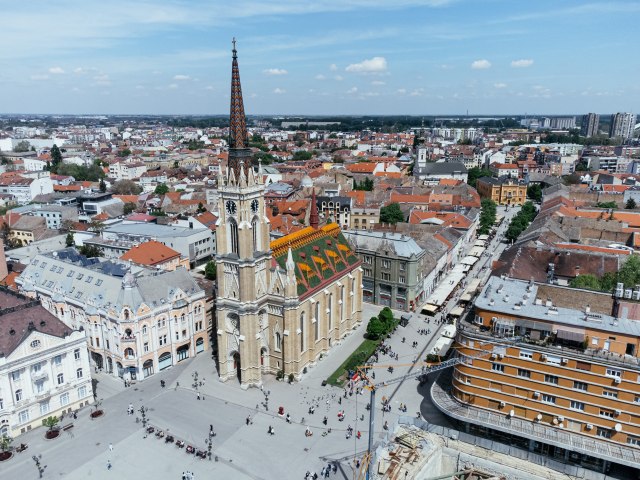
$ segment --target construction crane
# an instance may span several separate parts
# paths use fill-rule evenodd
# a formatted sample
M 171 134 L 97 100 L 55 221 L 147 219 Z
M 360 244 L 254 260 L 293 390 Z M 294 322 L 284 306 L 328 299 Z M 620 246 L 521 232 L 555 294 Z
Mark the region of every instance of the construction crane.
M 393 365 L 385 366 L 366 365 L 355 367 L 358 374 L 368 383 L 364 388 L 370 391 L 370 396 L 368 446 L 365 456 L 363 457 L 362 468 L 366 468 L 366 480 L 370 480 L 374 466 L 373 443 L 375 420 L 375 401 L 376 391 L 380 388 L 399 383 L 412 378 L 418 378 L 422 381 L 426 379 L 429 374 L 449 368 L 469 360 L 470 359 L 482 358 L 491 354 L 492 350 L 484 350 L 473 355 L 457 356 L 434 365 L 430 363 L 424 363 L 421 369 L 417 371 L 408 373 L 391 379 L 374 383 L 365 372 L 373 368 L 393 367 Z M 498 340 L 494 342 L 486 342 L 478 343 L 478 346 L 507 344 L 509 345 L 517 343 L 522 337 L 518 336 Z M 408 365 L 419 365 L 417 363 Z

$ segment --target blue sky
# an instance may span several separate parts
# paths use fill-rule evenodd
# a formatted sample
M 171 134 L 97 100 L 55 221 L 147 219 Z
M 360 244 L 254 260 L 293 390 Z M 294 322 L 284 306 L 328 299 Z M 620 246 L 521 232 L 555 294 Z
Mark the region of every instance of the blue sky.
M 221 114 L 228 112 L 232 36 L 237 38 L 246 113 L 252 114 L 465 114 L 511 113 L 522 114 L 637 111 L 640 104 L 640 63 L 635 38 L 640 21 L 640 1 L 505 0 L 272 0 L 108 0 L 31 0 L 19 2 L 0 0 L 2 23 L 0 35 L 0 112 L 48 113 Z

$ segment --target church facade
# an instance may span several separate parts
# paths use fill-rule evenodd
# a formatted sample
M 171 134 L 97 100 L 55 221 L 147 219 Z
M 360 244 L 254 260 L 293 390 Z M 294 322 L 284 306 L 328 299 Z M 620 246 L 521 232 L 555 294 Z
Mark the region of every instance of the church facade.
M 317 208 L 313 200 L 309 227 L 270 243 L 270 225 L 265 212 L 264 183 L 261 168 L 256 174 L 251 165 L 251 152 L 248 146 L 246 125 L 236 50 L 234 44 L 232 66 L 231 104 L 228 166 L 218 177 L 220 215 L 217 228 L 217 277 L 216 324 L 220 381 L 238 379 L 243 388 L 261 385 L 263 375 L 271 374 L 298 377 L 361 322 L 362 304 L 362 272 L 359 260 L 336 224 L 319 227 Z

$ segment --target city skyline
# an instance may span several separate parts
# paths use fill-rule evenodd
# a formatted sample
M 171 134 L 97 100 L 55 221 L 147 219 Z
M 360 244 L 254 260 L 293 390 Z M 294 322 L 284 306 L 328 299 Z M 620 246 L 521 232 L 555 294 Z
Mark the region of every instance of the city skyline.
M 475 2 L 460 0 L 401 0 L 393 2 L 350 0 L 343 1 L 323 0 L 309 4 L 283 0 L 258 4 L 242 1 L 229 6 L 219 2 L 183 1 L 139 2 L 132 5 L 116 0 L 107 13 L 101 3 L 68 0 L 54 6 L 43 2 L 5 6 L 4 25 L 0 38 L 9 47 L 0 52 L 2 113 L 97 114 L 225 114 L 229 105 L 228 68 L 231 58 L 231 39 L 236 36 L 248 114 L 354 115 L 365 114 L 391 115 L 486 114 L 494 113 L 524 115 L 600 112 L 635 112 L 640 101 L 640 89 L 632 80 L 640 70 L 636 60 L 627 61 L 628 35 L 640 15 L 640 5 L 632 2 L 565 2 L 559 7 L 551 1 L 537 2 L 535 7 L 498 0 Z

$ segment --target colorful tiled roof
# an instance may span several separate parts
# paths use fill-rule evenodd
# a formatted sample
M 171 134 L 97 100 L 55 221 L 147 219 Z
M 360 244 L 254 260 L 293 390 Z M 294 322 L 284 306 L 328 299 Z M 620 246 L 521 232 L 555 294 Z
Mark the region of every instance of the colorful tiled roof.
M 360 266 L 360 261 L 349 245 L 337 224 L 330 224 L 318 229 L 308 227 L 271 242 L 273 257 L 281 268 L 286 270 L 286 263 L 289 249 L 291 247 L 297 281 L 297 293 L 302 299 L 323 288 L 338 278 Z

